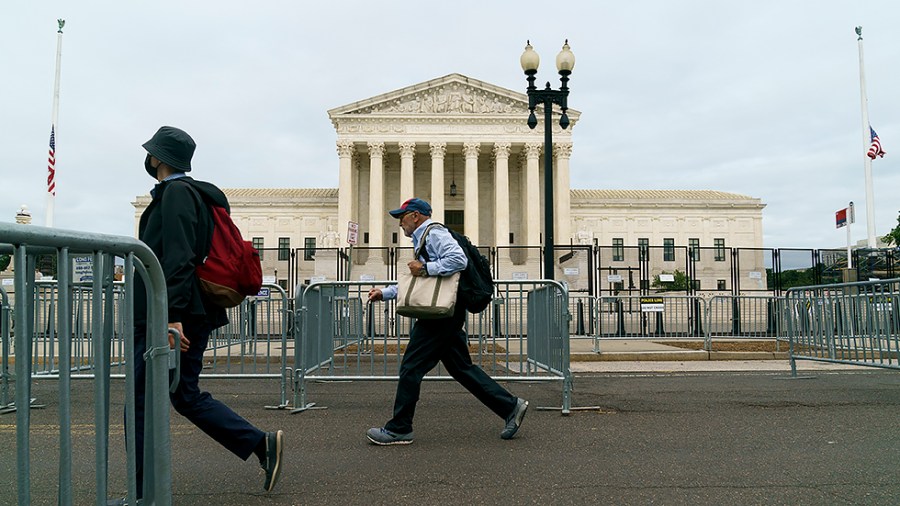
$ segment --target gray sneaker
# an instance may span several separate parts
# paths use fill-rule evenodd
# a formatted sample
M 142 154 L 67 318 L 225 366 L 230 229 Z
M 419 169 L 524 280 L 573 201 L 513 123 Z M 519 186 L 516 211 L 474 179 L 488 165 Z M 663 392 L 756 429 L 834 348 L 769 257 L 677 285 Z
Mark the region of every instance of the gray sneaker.
M 513 411 L 506 419 L 506 425 L 504 429 L 501 433 L 501 439 L 512 439 L 520 427 L 528 406 L 528 401 L 517 397 L 516 405 Z
M 368 429 L 366 433 L 367 437 L 371 443 L 378 445 L 402 445 L 411 444 L 413 441 L 413 433 L 411 432 L 407 434 L 400 434 L 389 431 L 382 427 Z

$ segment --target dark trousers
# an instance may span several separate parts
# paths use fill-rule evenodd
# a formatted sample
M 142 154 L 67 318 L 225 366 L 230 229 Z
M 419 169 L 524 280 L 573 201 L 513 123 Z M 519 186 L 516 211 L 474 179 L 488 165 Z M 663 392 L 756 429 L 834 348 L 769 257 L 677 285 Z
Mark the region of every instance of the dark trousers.
M 441 361 L 448 373 L 494 413 L 504 419 L 513 412 L 517 399 L 501 386 L 479 367 L 472 363 L 468 348 L 466 334 L 463 329 L 466 313 L 464 308 L 459 307 L 451 318 L 428 320 L 417 320 L 410 332 L 410 340 L 402 359 L 392 419 L 384 427 L 391 432 L 406 434 L 411 432 L 416 403 L 419 399 L 421 383 L 424 376 Z
M 227 406 L 199 388 L 199 376 L 203 366 L 202 360 L 211 331 L 210 326 L 203 322 L 182 322 L 185 334 L 190 340 L 189 351 L 181 353 L 181 367 L 179 384 L 175 392 L 170 394 L 170 399 L 175 410 L 216 441 L 243 460 L 247 460 L 266 434 L 238 415 Z M 135 433 L 137 470 L 137 489 L 140 497 L 142 488 L 144 436 L 145 388 L 146 373 L 143 355 L 146 348 L 146 325 L 135 325 L 135 383 L 136 429 Z

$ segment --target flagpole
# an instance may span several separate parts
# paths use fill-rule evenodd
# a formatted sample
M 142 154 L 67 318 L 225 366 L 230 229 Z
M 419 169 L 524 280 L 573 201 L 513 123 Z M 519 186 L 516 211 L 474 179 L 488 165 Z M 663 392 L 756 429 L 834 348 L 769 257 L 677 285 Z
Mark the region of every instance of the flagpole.
M 859 65 L 860 69 L 861 104 L 862 114 L 863 140 L 863 150 L 865 181 L 867 228 L 867 244 L 869 248 L 876 248 L 876 242 L 874 212 L 874 196 L 871 165 L 872 159 L 865 154 L 871 142 L 870 126 L 868 116 L 864 64 L 863 48 L 862 27 L 858 25 L 855 30 L 858 36 Z
M 56 188 L 55 173 L 55 138 L 58 133 L 57 125 L 58 121 L 59 96 L 61 68 L 61 53 L 63 29 L 66 20 L 58 19 L 57 43 L 55 77 L 51 124 L 51 149 L 50 158 L 48 161 L 47 190 L 45 220 L 45 224 L 48 228 L 53 226 Z

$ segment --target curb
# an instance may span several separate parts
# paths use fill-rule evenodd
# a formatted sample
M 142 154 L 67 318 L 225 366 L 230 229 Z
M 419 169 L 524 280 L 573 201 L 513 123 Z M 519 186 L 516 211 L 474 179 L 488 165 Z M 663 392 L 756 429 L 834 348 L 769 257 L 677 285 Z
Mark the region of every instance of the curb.
M 720 361 L 743 360 L 787 360 L 789 357 L 787 352 L 741 352 L 719 351 L 708 352 L 703 350 L 685 350 L 681 351 L 612 352 L 588 353 L 576 353 L 570 355 L 570 362 L 594 362 L 617 361 Z

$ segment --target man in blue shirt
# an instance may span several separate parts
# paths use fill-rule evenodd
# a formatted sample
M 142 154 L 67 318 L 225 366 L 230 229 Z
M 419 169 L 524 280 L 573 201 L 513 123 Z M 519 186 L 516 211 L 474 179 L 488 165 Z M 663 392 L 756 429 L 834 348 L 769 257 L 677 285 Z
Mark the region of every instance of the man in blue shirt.
M 372 443 L 379 445 L 409 444 L 413 442 L 412 421 L 423 377 L 441 361 L 451 376 L 496 414 L 505 420 L 506 425 L 500 436 L 504 439 L 511 439 L 519 429 L 528 406 L 528 402 L 511 394 L 471 361 L 465 329 L 466 311 L 464 305 L 458 303 L 452 317 L 437 319 L 417 319 L 410 332 L 410 338 L 400 366 L 399 379 L 392 418 L 382 427 L 368 429 L 367 436 Z M 468 259 L 464 251 L 444 226 L 432 227 L 425 242 L 425 254 L 409 262 L 407 266 L 413 276 L 447 276 L 466 269 Z M 389 212 L 395 218 L 399 219 L 399 225 L 407 237 L 412 237 L 415 252 L 426 229 L 431 222 L 431 206 L 423 200 L 414 197 L 403 203 L 400 208 Z M 367 294 L 370 301 L 389 300 L 397 298 L 397 285 L 391 285 L 382 289 L 374 288 Z

